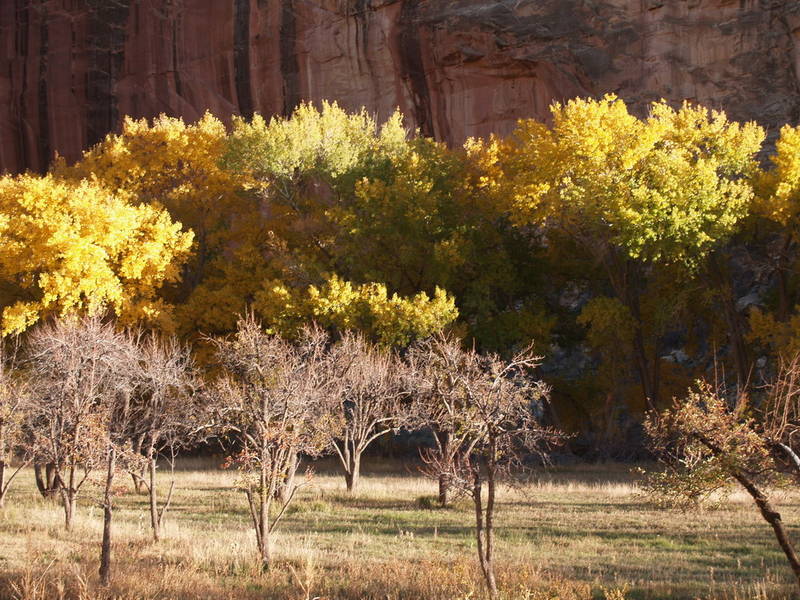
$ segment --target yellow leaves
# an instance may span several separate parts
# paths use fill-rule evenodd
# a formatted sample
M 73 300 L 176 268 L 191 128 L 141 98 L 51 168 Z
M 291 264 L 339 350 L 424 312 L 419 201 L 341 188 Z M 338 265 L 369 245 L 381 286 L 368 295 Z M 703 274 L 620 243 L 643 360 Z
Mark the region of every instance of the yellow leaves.
M 380 127 L 365 109 L 351 115 L 334 103 L 323 102 L 320 109 L 309 103 L 302 103 L 289 118 L 274 116 L 268 121 L 256 114 L 250 122 L 235 117 L 227 158 L 230 164 L 262 181 L 284 178 L 290 179 L 299 173 L 320 172 L 331 178 L 340 177 L 375 154 L 403 150 L 406 134 L 402 124 L 402 117 L 398 111 Z
M 800 215 L 800 127 L 793 127 L 786 125 L 781 130 L 780 137 L 776 143 L 776 153 L 770 157 L 773 167 L 766 171 L 758 173 L 754 178 L 757 194 L 754 210 L 760 216 L 785 226 L 797 226 L 797 220 Z
M 724 114 L 686 104 L 676 111 L 663 101 L 652 105 L 650 115 L 645 121 L 630 114 L 622 101 L 611 95 L 598 100 L 578 99 L 552 106 L 553 126 L 525 120 L 501 148 L 499 161 L 507 181 L 505 190 L 509 208 L 516 223 L 554 224 L 590 246 L 620 245 L 631 258 L 682 264 L 693 269 L 716 242 L 730 235 L 747 212 L 753 191 L 744 177 L 751 172 L 765 132 L 754 124 L 739 125 L 728 121 Z
M 267 326 L 284 335 L 296 335 L 302 324 L 312 320 L 325 327 L 340 331 L 360 330 L 386 346 L 405 346 L 416 338 L 425 337 L 440 330 L 459 316 L 453 298 L 443 290 L 437 288 L 432 299 L 423 292 L 410 297 L 401 297 L 396 294 L 389 296 L 385 285 L 374 283 L 356 285 L 332 275 L 322 286 L 311 286 L 303 290 L 291 290 L 278 281 L 268 281 L 256 296 L 253 306 Z
M 168 208 L 173 216 L 199 233 L 214 229 L 219 223 L 221 213 L 235 211 L 237 201 L 236 192 L 240 187 L 240 178 L 220 167 L 227 137 L 224 124 L 207 112 L 197 123 L 188 126 L 180 119 L 161 115 L 150 124 L 146 119 L 134 120 L 126 117 L 121 134 L 109 134 L 105 140 L 86 152 L 81 160 L 73 166 L 57 165 L 55 173 L 61 177 L 76 181 L 90 179 L 105 187 L 114 194 L 130 201 L 162 205 Z
M 168 308 L 156 299 L 156 293 L 164 281 L 178 281 L 180 274 L 180 266 L 188 257 L 193 237 L 163 211 L 146 205 L 134 206 L 111 194 L 98 184 L 87 181 L 72 184 L 52 177 L 25 176 L 0 178 L 0 223 L 8 224 L 0 240 L 0 280 L 3 292 L 0 303 L 3 307 L 2 330 L 4 334 L 21 332 L 46 314 L 65 314 L 76 311 L 95 312 L 109 308 L 124 320 L 160 319 Z

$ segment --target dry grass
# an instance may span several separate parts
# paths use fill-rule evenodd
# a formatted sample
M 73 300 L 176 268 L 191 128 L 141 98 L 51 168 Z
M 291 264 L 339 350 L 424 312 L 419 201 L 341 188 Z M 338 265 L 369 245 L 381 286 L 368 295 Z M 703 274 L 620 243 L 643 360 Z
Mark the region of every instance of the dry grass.
M 63 531 L 61 507 L 38 497 L 30 473 L 23 473 L 0 517 L 0 597 L 32 600 L 41 598 L 254 599 L 366 598 L 451 600 L 482 597 L 471 527 L 472 512 L 467 502 L 446 510 L 423 510 L 418 499 L 435 493 L 433 483 L 401 471 L 368 466 L 361 491 L 352 498 L 345 493 L 343 478 L 323 471 L 301 495 L 283 524 L 277 540 L 278 566 L 267 574 L 260 574 L 243 497 L 232 489 L 234 475 L 199 461 L 185 461 L 177 474 L 178 486 L 161 543 L 151 542 L 145 497 L 129 493 L 119 496 L 115 524 L 115 578 L 111 590 L 98 591 L 96 574 L 102 518 L 95 498 L 83 497 L 73 533 Z M 660 510 L 643 502 L 626 467 L 579 466 L 550 472 L 523 486 L 503 493 L 498 526 L 498 570 L 506 599 L 620 598 L 624 588 L 626 598 L 795 598 L 789 570 L 771 533 L 744 496 L 736 494 L 718 510 L 697 514 Z M 800 523 L 800 495 L 784 494 L 779 501 L 786 522 Z

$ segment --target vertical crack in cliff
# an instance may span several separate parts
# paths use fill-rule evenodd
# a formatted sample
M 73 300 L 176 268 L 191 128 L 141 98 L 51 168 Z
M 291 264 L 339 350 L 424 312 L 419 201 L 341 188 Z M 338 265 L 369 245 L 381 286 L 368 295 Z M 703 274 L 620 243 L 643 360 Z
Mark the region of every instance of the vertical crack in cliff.
M 235 17 L 234 22 L 234 77 L 239 110 L 240 114 L 249 119 L 253 116 L 254 111 L 252 93 L 250 50 L 250 0 L 234 0 Z
M 27 139 L 25 133 L 26 129 L 25 125 L 28 121 L 26 97 L 28 88 L 27 69 L 29 53 L 29 37 L 30 7 L 26 0 L 15 0 L 15 49 L 17 56 L 22 57 L 21 66 L 21 86 L 20 91 L 15 100 L 15 111 L 20 124 L 16 134 L 17 148 L 21 170 L 29 166 L 30 157 Z
M 368 20 L 367 11 L 369 7 L 369 0 L 355 0 L 355 4 L 351 7 L 349 4 L 344 12 L 344 17 L 349 31 L 349 20 L 352 15 L 355 22 L 355 34 L 356 58 L 359 70 L 361 73 L 361 55 L 363 54 L 369 70 L 368 39 Z
M 399 17 L 399 39 L 400 45 L 399 49 L 401 76 L 408 87 L 412 99 L 414 117 L 417 125 L 424 136 L 434 137 L 434 127 L 430 102 L 430 94 L 425 73 L 418 28 L 418 12 L 419 0 L 406 0 L 402 5 Z
M 48 33 L 48 15 L 45 8 L 40 15 L 40 41 L 37 98 L 38 116 L 40 130 L 39 141 L 39 168 L 43 171 L 48 168 L 51 158 L 51 146 L 48 101 L 48 84 L 47 80 L 49 43 Z
M 281 10 L 281 19 L 279 41 L 280 65 L 283 87 L 283 113 L 287 116 L 291 114 L 300 102 L 299 75 L 299 68 L 296 51 L 296 16 L 294 11 L 293 0 L 283 0 Z
M 179 26 L 183 9 L 182 0 L 175 0 L 172 4 L 173 9 L 172 13 L 172 66 L 173 76 L 176 94 L 182 98 L 182 81 L 180 73 L 178 37 L 182 30 Z
M 110 131 L 116 129 L 119 119 L 119 113 L 115 87 L 118 75 L 122 69 L 124 57 L 125 31 L 130 9 L 130 0 L 87 0 L 89 15 L 88 40 L 89 66 L 87 76 L 87 140 L 90 145 L 97 143 Z
M 353 15 L 356 22 L 356 56 L 359 72 L 362 75 L 361 56 L 363 55 L 367 73 L 368 80 L 372 83 L 370 91 L 372 96 L 371 101 L 371 106 L 377 106 L 380 93 L 378 87 L 378 81 L 370 52 L 369 45 L 370 12 L 372 9 L 370 0 L 356 0 Z M 345 18 L 349 21 L 350 16 L 346 11 Z

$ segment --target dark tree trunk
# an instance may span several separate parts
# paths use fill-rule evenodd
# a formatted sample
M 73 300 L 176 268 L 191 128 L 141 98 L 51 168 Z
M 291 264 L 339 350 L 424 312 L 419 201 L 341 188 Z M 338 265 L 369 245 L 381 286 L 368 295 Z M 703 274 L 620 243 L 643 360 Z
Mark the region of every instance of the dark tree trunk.
M 449 505 L 450 499 L 451 478 L 449 473 L 440 473 L 438 479 L 438 501 L 440 506 L 445 507 Z M 433 433 L 436 438 L 438 447 L 442 457 L 449 457 L 451 454 L 450 450 L 451 440 L 451 436 L 449 432 L 437 430 L 436 428 Z
M 655 377 L 651 377 L 651 372 L 650 361 L 648 360 L 641 323 L 636 316 L 637 321 L 635 327 L 634 334 L 633 347 L 635 356 L 637 373 L 639 377 L 646 406 L 648 410 L 654 411 L 658 405 L 658 391 Z
M 765 494 L 747 477 L 741 473 L 735 473 L 734 476 L 747 491 L 751 496 L 759 509 L 762 516 L 772 527 L 777 540 L 783 551 L 791 567 L 799 587 L 800 585 L 800 560 L 790 539 L 787 531 L 782 521 L 781 515 L 774 509 Z
M 103 530 L 103 534 L 101 548 L 99 573 L 102 586 L 108 586 L 111 578 L 111 546 L 113 498 L 112 489 L 115 469 L 116 455 L 115 449 L 113 447 L 109 450 L 107 462 L 107 476 L 105 485 L 103 507 L 104 511 Z
M 648 357 L 643 328 L 639 293 L 635 290 L 626 289 L 624 301 L 635 321 L 634 330 L 633 348 L 638 372 L 644 396 L 646 407 L 651 411 L 655 411 L 659 404 L 659 367 L 658 344 L 656 339 L 656 351 L 652 363 Z M 639 277 L 638 271 L 634 269 L 634 277 Z
M 777 321 L 783 322 L 787 321 L 793 305 L 789 288 L 789 270 L 791 249 L 793 244 L 793 240 L 792 235 L 787 234 L 776 262 L 776 268 L 778 284 L 778 304 L 776 314 Z
M 629 311 L 634 321 L 634 330 L 631 342 L 636 373 L 639 379 L 646 408 L 650 410 L 655 410 L 659 403 L 659 396 L 658 351 L 651 366 L 646 347 L 640 304 L 640 291 L 643 287 L 643 281 L 645 277 L 640 268 L 633 260 L 618 256 L 616 252 L 611 249 L 603 258 L 609 280 L 617 298 Z
M 737 381 L 740 391 L 744 391 L 749 383 L 751 362 L 745 338 L 745 327 L 737 309 L 731 279 L 718 256 L 714 256 L 710 259 L 711 277 L 720 296 L 723 309 L 723 314 L 726 324 L 736 373 Z
M 747 474 L 737 470 L 728 471 L 752 497 L 762 516 L 772 527 L 777 540 L 783 551 L 789 563 L 799 587 L 800 585 L 800 561 L 779 513 L 774 509 L 766 496 Z M 718 457 L 725 457 L 722 449 L 706 437 L 699 435 L 698 439 Z

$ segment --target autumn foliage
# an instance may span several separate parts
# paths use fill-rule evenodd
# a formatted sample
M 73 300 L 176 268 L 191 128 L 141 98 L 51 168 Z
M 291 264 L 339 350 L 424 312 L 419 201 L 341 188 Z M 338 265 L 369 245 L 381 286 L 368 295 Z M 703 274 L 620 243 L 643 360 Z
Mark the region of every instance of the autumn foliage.
M 208 113 L 192 125 L 165 115 L 152 121 L 128 119 L 73 165 L 59 159 L 47 176 L 7 176 L 0 180 L 0 297 L 4 332 L 22 332 L 43 316 L 110 310 L 126 324 L 141 323 L 191 338 L 234 331 L 238 316 L 251 308 L 269 330 L 292 338 L 312 320 L 334 335 L 355 329 L 387 347 L 401 348 L 444 328 L 452 328 L 484 350 L 509 353 L 534 341 L 555 381 L 553 410 L 559 420 L 581 429 L 600 450 L 602 436 L 624 435 L 645 409 L 659 407 L 699 375 L 716 355 L 740 387 L 769 374 L 770 360 L 797 350 L 797 235 L 800 179 L 798 130 L 786 125 L 768 162 L 764 160 L 764 132 L 756 124 L 731 122 L 724 114 L 687 103 L 676 107 L 656 101 L 645 116 L 632 113 L 620 98 L 610 96 L 553 104 L 550 123 L 523 119 L 509 136 L 467 141 L 463 148 L 450 148 L 407 131 L 398 112 L 381 124 L 365 111 L 348 113 L 334 103 L 302 104 L 290 117 L 235 119 L 230 128 Z M 743 264 L 742 248 L 750 249 L 751 263 Z

